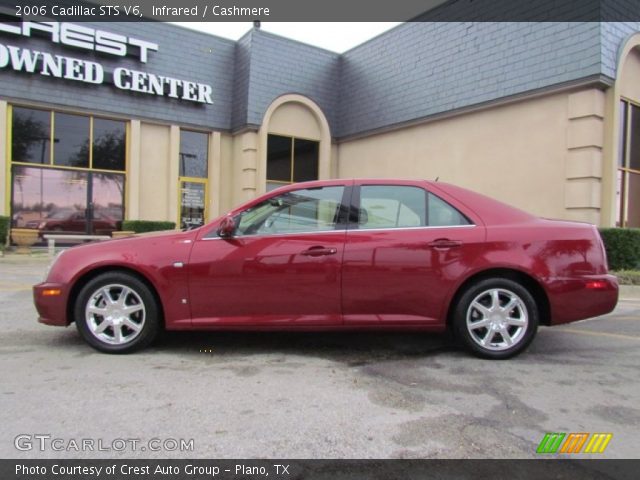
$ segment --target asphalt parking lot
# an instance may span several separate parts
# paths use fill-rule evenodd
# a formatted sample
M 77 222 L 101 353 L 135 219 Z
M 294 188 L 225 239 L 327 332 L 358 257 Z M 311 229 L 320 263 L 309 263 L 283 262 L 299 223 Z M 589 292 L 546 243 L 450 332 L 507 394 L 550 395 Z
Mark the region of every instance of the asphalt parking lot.
M 640 430 L 640 295 L 637 289 L 624 290 L 617 311 L 604 317 L 555 328 L 541 328 L 533 345 L 519 358 L 500 362 L 475 359 L 456 347 L 449 337 L 419 334 L 239 333 L 182 333 L 164 337 L 150 349 L 129 356 L 111 356 L 95 352 L 81 341 L 74 327 L 65 329 L 38 325 L 29 287 L 40 280 L 48 260 L 42 257 L 20 257 L 13 255 L 0 258 L 0 350 L 2 374 L 0 389 L 1 458 L 465 458 L 533 458 L 545 432 L 606 432 L 614 434 L 602 458 L 639 458 Z M 86 438 L 101 442 L 102 451 L 77 451 L 73 444 Z M 189 451 L 176 450 L 171 440 L 193 440 Z M 145 447 L 151 439 L 164 448 L 157 451 Z M 127 448 L 121 452 L 115 440 L 127 440 Z M 58 439 L 57 449 L 51 448 L 51 439 Z M 36 442 L 34 435 L 51 436 Z M 19 435 L 21 449 L 14 446 Z

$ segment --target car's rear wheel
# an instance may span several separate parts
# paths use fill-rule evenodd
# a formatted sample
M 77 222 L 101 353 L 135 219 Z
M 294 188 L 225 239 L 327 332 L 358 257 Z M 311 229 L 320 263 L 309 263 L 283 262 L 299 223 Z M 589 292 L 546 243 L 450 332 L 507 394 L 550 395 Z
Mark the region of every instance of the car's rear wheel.
M 135 276 L 125 272 L 107 272 L 92 279 L 80 292 L 77 298 L 74 309 L 75 321 L 79 332 L 86 342 L 98 350 L 109 353 L 129 353 L 149 345 L 158 333 L 159 327 L 159 309 L 155 298 L 149 287 Z
M 510 279 L 489 278 L 474 283 L 461 295 L 453 313 L 453 325 L 457 338 L 473 353 L 479 357 L 493 359 L 505 359 L 521 353 L 531 342 L 536 334 L 539 321 L 539 314 L 535 300 L 529 291 L 520 284 Z

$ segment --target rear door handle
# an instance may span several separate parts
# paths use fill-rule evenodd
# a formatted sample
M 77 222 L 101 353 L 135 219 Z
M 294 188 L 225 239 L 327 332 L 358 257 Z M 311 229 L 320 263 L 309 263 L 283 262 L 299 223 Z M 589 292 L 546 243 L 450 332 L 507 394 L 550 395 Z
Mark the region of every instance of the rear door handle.
M 328 248 L 321 246 L 314 246 L 302 252 L 301 251 L 301 255 L 308 256 L 314 256 L 312 257 L 319 256 L 332 255 L 337 253 L 337 248 Z
M 447 249 L 454 248 L 462 246 L 462 242 L 457 240 L 452 240 L 445 238 L 441 238 L 428 243 L 427 245 L 432 248 L 439 249 Z

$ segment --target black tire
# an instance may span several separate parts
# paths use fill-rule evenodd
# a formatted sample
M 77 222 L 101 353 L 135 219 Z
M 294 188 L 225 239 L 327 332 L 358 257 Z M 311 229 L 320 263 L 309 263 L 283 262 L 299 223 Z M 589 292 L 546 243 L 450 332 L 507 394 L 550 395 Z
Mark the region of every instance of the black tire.
M 154 340 L 160 329 L 160 310 L 154 295 L 148 286 L 133 274 L 115 271 L 101 274 L 89 281 L 81 290 L 74 305 L 74 318 L 78 331 L 85 341 L 94 348 L 104 353 L 130 353 L 146 347 Z
M 513 357 L 526 349 L 536 335 L 539 322 L 539 311 L 535 300 L 529 291 L 520 284 L 512 280 L 497 278 L 487 278 L 474 283 L 463 292 L 454 308 L 452 322 L 455 336 L 470 352 L 479 357 L 489 359 L 505 359 Z

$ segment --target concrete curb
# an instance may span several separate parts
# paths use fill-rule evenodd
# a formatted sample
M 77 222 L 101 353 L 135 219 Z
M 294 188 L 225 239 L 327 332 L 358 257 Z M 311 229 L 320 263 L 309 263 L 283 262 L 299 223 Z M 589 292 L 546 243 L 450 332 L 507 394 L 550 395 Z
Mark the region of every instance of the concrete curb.
M 37 251 L 30 254 L 17 254 L 13 252 L 4 252 L 4 256 L 0 256 L 0 262 L 7 264 L 21 264 L 25 265 L 34 264 L 46 264 L 51 261 L 46 252 L 41 252 Z
M 629 299 L 636 300 L 640 299 L 640 285 L 620 285 L 619 295 L 620 299 Z

